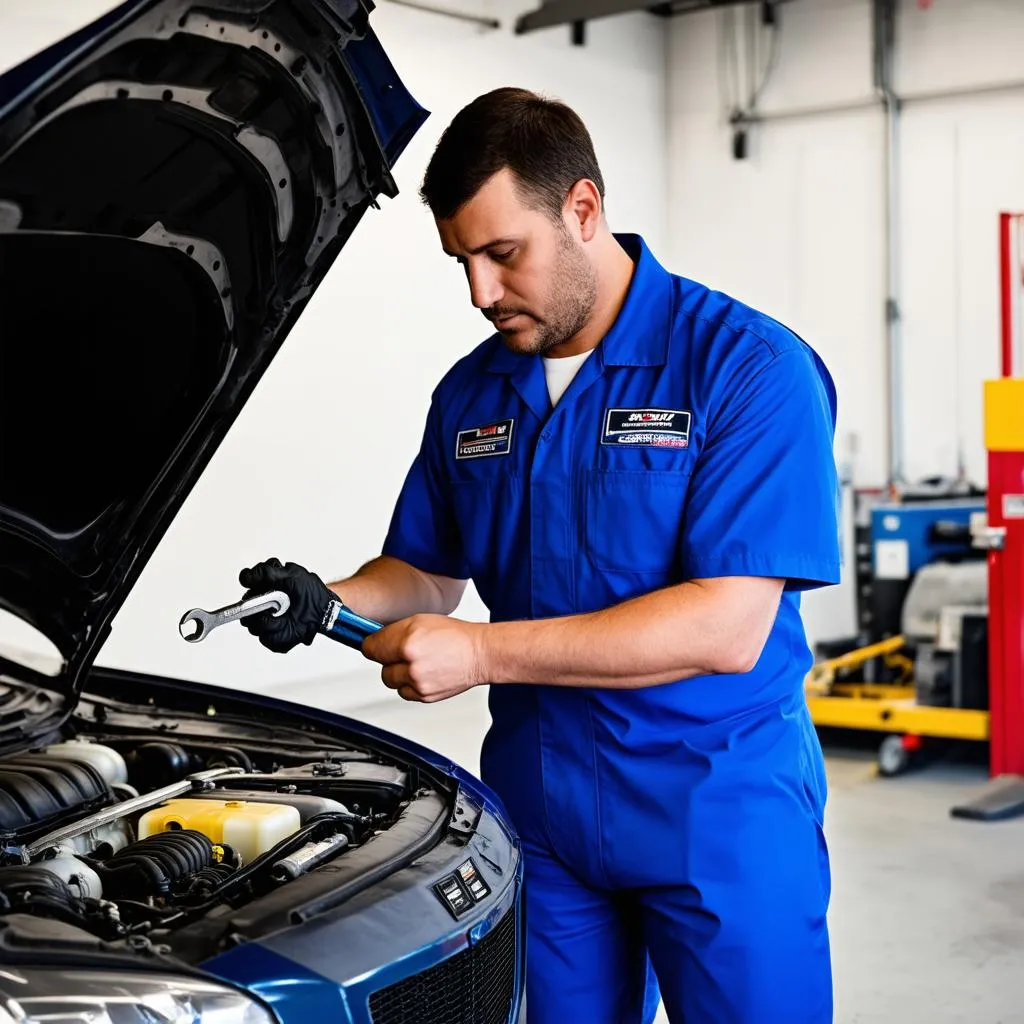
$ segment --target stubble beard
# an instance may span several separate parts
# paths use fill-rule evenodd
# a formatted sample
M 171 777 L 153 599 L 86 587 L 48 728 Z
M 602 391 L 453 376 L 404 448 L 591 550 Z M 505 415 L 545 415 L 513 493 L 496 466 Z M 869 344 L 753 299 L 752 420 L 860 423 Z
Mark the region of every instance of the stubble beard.
M 515 343 L 515 339 L 505 339 L 507 344 L 521 354 L 540 355 L 570 340 L 585 327 L 591 316 L 596 303 L 597 289 L 596 273 L 580 249 L 566 232 L 560 240 L 558 257 L 551 277 L 551 288 L 545 304 L 544 320 L 535 320 L 536 326 L 533 338 L 525 345 Z

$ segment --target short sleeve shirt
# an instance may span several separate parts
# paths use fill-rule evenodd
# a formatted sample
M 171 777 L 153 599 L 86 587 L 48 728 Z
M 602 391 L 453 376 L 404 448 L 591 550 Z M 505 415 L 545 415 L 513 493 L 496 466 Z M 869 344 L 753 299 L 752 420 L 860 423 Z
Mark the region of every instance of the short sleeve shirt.
M 495 621 L 561 616 L 590 612 L 687 580 L 727 576 L 783 577 L 787 582 L 778 616 L 755 670 L 738 677 L 701 677 L 637 691 L 595 691 L 593 697 L 612 715 L 624 714 L 634 735 L 663 730 L 666 721 L 708 721 L 791 695 L 801 687 L 810 659 L 799 612 L 800 593 L 840 579 L 839 490 L 833 448 L 837 398 L 832 378 L 816 352 L 789 328 L 728 296 L 665 270 L 638 236 L 619 235 L 636 265 L 627 298 L 613 326 L 552 410 L 541 357 L 513 353 L 496 334 L 456 364 L 434 391 L 421 446 L 397 502 L 382 551 L 430 573 L 472 580 Z

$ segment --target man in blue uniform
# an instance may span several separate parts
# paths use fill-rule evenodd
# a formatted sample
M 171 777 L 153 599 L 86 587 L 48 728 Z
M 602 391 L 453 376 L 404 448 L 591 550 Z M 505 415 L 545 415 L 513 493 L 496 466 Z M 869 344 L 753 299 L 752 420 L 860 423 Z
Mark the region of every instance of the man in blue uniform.
M 688 1024 L 823 1024 L 833 1018 L 826 917 L 831 879 L 822 826 L 826 790 L 821 752 L 805 706 L 802 682 L 811 660 L 800 617 L 800 592 L 840 580 L 834 386 L 820 359 L 800 338 L 761 312 L 664 269 L 640 237 L 612 234 L 603 215 L 604 187 L 588 133 L 572 110 L 521 90 L 505 89 L 480 97 L 457 116 L 436 149 L 422 186 L 445 250 L 465 271 L 472 300 L 497 330 L 451 369 L 434 392 L 421 447 L 397 503 L 381 557 L 328 589 L 312 571 L 270 560 L 240 574 L 243 587 L 287 589 L 294 601 L 288 616 L 248 619 L 249 628 L 273 651 L 312 641 L 327 603 L 336 594 L 355 611 L 388 624 L 362 648 L 382 669 L 383 682 L 408 701 L 437 701 L 487 683 L 493 721 L 482 750 L 482 776 L 502 797 L 524 841 L 528 897 L 527 1005 L 531 1024 L 638 1024 L 650 1016 L 654 973 L 671 1020 Z M 490 623 L 467 623 L 451 617 L 470 578 L 492 614 Z

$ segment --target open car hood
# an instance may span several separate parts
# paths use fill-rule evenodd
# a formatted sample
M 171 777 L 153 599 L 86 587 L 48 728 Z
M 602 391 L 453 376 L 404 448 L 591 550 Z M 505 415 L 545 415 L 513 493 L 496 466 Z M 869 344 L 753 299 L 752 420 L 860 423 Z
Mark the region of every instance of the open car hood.
M 120 606 L 168 525 L 356 224 L 378 195 L 397 193 L 389 170 L 427 115 L 403 86 L 368 25 L 368 0 L 134 0 L 0 77 L 0 605 L 47 635 L 64 657 L 62 675 L 52 683 L 66 714 Z

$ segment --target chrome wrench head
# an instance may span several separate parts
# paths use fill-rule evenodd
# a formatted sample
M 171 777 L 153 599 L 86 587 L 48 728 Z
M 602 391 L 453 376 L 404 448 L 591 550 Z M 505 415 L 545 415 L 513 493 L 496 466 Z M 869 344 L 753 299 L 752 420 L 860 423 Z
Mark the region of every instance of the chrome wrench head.
M 184 614 L 179 623 L 179 631 L 183 639 L 192 643 L 200 642 L 214 629 L 229 622 L 235 621 L 265 611 L 271 611 L 275 618 L 285 613 L 291 604 L 286 592 L 273 591 L 268 593 L 255 596 L 210 612 L 200 608 L 193 608 Z

